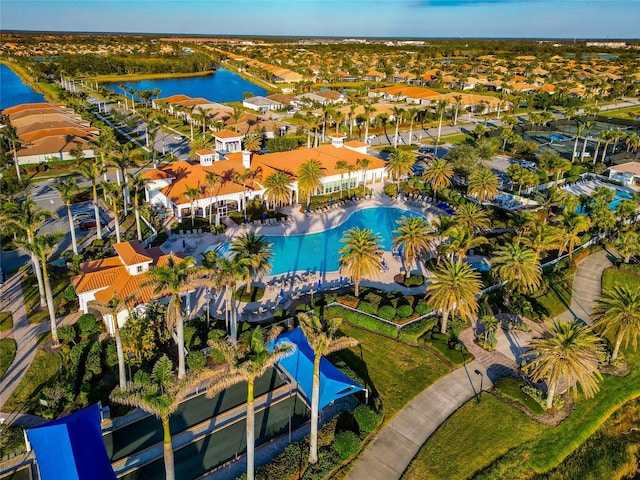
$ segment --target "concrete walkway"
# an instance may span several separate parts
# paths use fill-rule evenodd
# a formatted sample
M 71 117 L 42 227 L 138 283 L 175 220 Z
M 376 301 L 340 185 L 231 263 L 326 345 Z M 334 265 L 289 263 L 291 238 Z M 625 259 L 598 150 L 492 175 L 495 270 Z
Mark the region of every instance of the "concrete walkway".
M 0 410 L 5 403 L 19 385 L 35 357 L 38 347 L 38 339 L 40 335 L 50 331 L 50 323 L 48 319 L 38 324 L 29 324 L 25 307 L 21 283 L 21 272 L 10 277 L 0 289 L 0 311 L 11 311 L 13 318 L 13 329 L 7 332 L 3 332 L 2 338 L 12 338 L 16 341 L 17 347 L 15 358 L 5 374 L 0 381 Z M 23 425 L 27 427 L 34 426 L 40 423 L 35 416 L 0 412 L 0 419 L 3 418 L 6 423 Z M 75 322 L 81 313 L 77 313 L 62 317 L 57 317 L 58 326 Z
M 573 280 L 572 296 L 571 305 L 568 310 L 557 317 L 563 320 L 571 320 L 578 319 L 589 325 L 592 324 L 591 313 L 595 304 L 596 300 L 600 298 L 601 292 L 601 280 L 604 270 L 613 266 L 612 260 L 616 258 L 615 254 L 606 250 L 602 250 L 591 255 L 582 260 L 579 264 Z
M 404 407 L 377 435 L 361 456 L 348 476 L 349 480 L 386 480 L 399 479 L 424 443 L 447 418 L 481 391 L 490 389 L 493 385 L 486 368 L 479 361 L 473 361 L 445 376 L 421 393 Z

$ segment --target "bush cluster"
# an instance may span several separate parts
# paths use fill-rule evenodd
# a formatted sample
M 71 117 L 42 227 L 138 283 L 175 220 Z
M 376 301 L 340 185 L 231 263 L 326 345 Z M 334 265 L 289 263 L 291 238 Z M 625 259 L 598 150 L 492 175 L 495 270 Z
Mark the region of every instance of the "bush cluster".
M 416 322 L 407 325 L 401 328 L 399 335 L 399 338 L 404 341 L 412 343 L 418 343 L 419 339 L 428 331 L 434 328 L 438 322 L 438 317 L 433 316 L 431 317 L 422 319 Z
M 533 399 L 546 410 L 547 394 L 541 390 L 535 387 L 526 385 L 522 387 L 522 392 L 524 393 Z M 564 405 L 564 400 L 558 396 L 554 396 L 552 403 L 553 408 L 561 410 Z

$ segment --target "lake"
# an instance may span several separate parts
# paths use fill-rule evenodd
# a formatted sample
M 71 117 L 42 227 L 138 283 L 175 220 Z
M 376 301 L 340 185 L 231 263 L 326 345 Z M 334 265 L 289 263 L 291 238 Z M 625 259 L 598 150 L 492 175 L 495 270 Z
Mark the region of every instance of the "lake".
M 244 92 L 250 92 L 255 96 L 262 96 L 267 93 L 265 89 L 254 84 L 233 72 L 223 68 L 219 68 L 216 73 L 204 76 L 176 78 L 154 79 L 128 82 L 104 83 L 105 87 L 122 95 L 122 90 L 118 87 L 123 83 L 137 90 L 152 90 L 156 88 L 161 90 L 160 98 L 173 95 L 182 94 L 192 97 L 202 97 L 217 102 L 225 102 L 242 101 Z
M 44 95 L 35 91 L 28 85 L 23 82 L 10 68 L 3 64 L 0 64 L 0 109 L 3 109 L 20 104 L 27 103 L 36 103 L 45 101 Z

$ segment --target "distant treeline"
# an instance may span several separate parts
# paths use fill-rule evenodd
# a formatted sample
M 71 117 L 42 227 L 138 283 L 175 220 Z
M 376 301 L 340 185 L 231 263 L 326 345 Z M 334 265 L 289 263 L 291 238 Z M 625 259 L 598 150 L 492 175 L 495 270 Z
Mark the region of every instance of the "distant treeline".
M 32 64 L 33 68 L 43 74 L 56 76 L 61 73 L 73 76 L 81 75 L 146 74 L 177 73 L 190 73 L 210 71 L 215 69 L 215 62 L 208 56 L 199 53 L 187 54 L 189 55 L 151 56 L 144 57 L 131 55 L 109 55 L 105 56 L 62 54 L 57 62 L 39 63 Z

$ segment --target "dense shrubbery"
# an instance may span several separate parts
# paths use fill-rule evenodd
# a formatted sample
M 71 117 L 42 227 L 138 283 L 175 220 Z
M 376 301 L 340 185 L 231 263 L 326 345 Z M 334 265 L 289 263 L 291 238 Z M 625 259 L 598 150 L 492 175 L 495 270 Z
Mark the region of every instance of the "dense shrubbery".
M 399 334 L 399 339 L 412 343 L 418 343 L 420 337 L 426 333 L 429 330 L 433 329 L 438 324 L 438 317 L 433 316 L 431 317 L 422 319 L 402 327 Z
M 186 359 L 186 363 L 189 370 L 196 371 L 201 369 L 205 367 L 206 363 L 206 358 L 202 352 L 198 351 L 194 351 L 189 353 Z
M 522 387 L 522 392 L 529 396 L 539 404 L 542 408 L 546 410 L 547 394 L 541 390 L 535 387 L 526 385 Z M 554 396 L 552 403 L 553 408 L 562 409 L 564 405 L 564 400 L 558 396 Z
M 358 450 L 360 446 L 360 439 L 353 431 L 346 431 L 336 434 L 333 446 L 334 450 L 337 452 L 341 459 L 345 460 L 354 455 Z
M 325 311 L 325 316 L 342 318 L 348 322 L 366 329 L 386 335 L 393 338 L 397 338 L 397 328 L 393 325 L 387 323 L 367 315 L 337 306 L 330 306 Z
M 382 420 L 382 415 L 373 411 L 372 409 L 365 405 L 360 405 L 354 409 L 353 414 L 362 438 L 363 437 L 376 429 Z
M 379 316 L 384 319 L 392 322 L 396 315 L 396 310 L 393 306 L 389 305 L 384 305 L 378 309 L 378 316 Z

